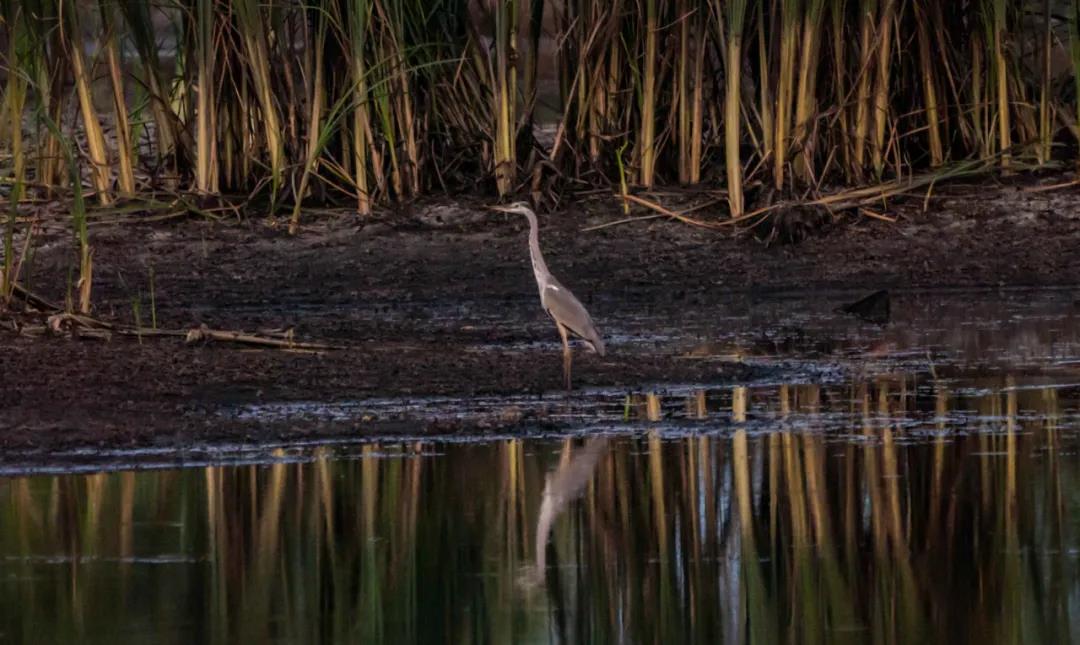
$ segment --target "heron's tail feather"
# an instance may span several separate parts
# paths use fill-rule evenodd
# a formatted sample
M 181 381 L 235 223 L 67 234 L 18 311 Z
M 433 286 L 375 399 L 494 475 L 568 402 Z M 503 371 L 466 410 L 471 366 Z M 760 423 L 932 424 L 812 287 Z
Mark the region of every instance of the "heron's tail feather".
M 593 337 L 587 340 L 594 352 L 598 354 L 598 356 L 603 357 L 605 356 L 605 345 L 602 338 L 598 335 L 594 335 Z

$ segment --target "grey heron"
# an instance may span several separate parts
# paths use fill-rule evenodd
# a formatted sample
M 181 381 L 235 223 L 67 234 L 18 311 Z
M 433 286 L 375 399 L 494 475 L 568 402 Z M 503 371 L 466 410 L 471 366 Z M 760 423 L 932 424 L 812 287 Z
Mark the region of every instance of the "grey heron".
M 524 202 L 517 202 L 502 206 L 491 206 L 493 210 L 524 215 L 530 224 L 529 243 L 531 262 L 540 297 L 541 305 L 554 321 L 562 340 L 564 377 L 567 390 L 571 389 L 571 369 L 572 355 L 569 343 L 569 332 L 581 338 L 589 348 L 600 356 L 605 355 L 605 345 L 589 313 L 572 292 L 560 283 L 549 271 L 540 249 L 537 217 L 532 209 Z

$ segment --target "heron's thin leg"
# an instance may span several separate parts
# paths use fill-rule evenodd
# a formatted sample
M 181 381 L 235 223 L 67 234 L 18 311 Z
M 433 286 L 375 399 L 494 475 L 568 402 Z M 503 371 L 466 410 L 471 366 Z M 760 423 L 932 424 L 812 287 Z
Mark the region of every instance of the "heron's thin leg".
M 565 385 L 567 390 L 571 390 L 571 369 L 572 355 L 568 340 L 568 335 L 565 326 L 556 321 L 556 324 L 562 340 L 563 348 L 563 361 Z

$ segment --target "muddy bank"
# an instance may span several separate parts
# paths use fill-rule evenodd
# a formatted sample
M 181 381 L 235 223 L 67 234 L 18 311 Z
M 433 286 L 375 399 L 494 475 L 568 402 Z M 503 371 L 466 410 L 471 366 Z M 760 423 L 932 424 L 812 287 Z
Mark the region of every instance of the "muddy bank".
M 574 396 L 561 395 L 558 337 L 538 305 L 527 256 L 525 222 L 481 211 L 479 202 L 442 200 L 416 205 L 412 212 L 360 222 L 348 216 L 314 218 L 295 239 L 263 217 L 222 224 L 190 219 L 155 224 L 93 225 L 96 316 L 130 323 L 136 299 L 144 322 L 150 318 L 150 269 L 158 325 L 182 329 L 203 324 L 222 329 L 294 330 L 298 338 L 336 343 L 347 349 L 319 354 L 299 354 L 220 344 L 186 345 L 179 340 L 32 338 L 6 329 L 35 322 L 31 316 L 9 317 L 0 334 L 0 448 L 9 460 L 21 454 L 84 446 L 140 447 L 364 436 L 371 433 L 484 432 L 556 426 L 572 414 L 587 418 L 596 408 L 574 402 L 602 391 L 609 400 L 654 383 L 720 384 L 767 377 L 782 369 L 783 352 L 811 351 L 827 366 L 828 346 L 798 327 L 808 307 L 826 311 L 869 291 L 1076 284 L 1080 271 L 1080 191 L 1033 193 L 1018 185 L 940 188 L 928 203 L 921 196 L 890 207 L 895 223 L 851 215 L 813 232 L 797 245 L 769 245 L 658 219 L 585 232 L 580 229 L 623 217 L 610 201 L 579 202 L 542 218 L 542 242 L 551 270 L 585 302 L 609 340 L 607 358 L 576 352 Z M 259 417 L 236 412 L 260 403 L 332 402 L 435 397 L 505 397 L 530 396 L 543 404 L 515 405 L 481 414 L 418 417 L 405 412 L 290 418 Z M 792 319 L 760 333 L 763 345 L 772 343 L 780 363 L 736 362 L 731 356 L 748 349 L 713 343 L 752 301 L 779 298 L 778 311 Z M 61 213 L 43 236 L 28 268 L 30 288 L 61 302 L 74 256 Z M 793 300 L 785 313 L 782 299 L 809 292 L 823 295 Z M 1076 292 L 1065 288 L 1060 297 L 1073 300 Z

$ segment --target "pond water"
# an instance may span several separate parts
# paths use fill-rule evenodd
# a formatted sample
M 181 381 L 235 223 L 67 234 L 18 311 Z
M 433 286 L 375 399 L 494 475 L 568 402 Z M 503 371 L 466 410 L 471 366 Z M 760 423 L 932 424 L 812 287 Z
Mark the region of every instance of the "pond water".
M 0 642 L 359 642 L 546 643 L 653 642 L 1048 643 L 1080 640 L 1080 312 L 1069 293 L 1014 294 L 948 310 L 925 300 L 884 326 L 826 324 L 828 315 L 783 324 L 833 330 L 828 343 L 780 344 L 764 360 L 783 361 L 791 375 L 743 385 L 650 384 L 637 391 L 594 390 L 563 401 L 568 417 L 591 405 L 588 424 L 569 425 L 566 434 L 490 439 L 408 439 L 350 445 L 286 447 L 254 453 L 250 462 L 179 467 L 82 473 L 22 473 L 0 479 Z M 681 339 L 691 361 L 731 350 L 697 339 Z M 452 400 L 429 401 L 426 414 L 453 413 Z M 390 404 L 384 400 L 341 407 L 341 415 Z

